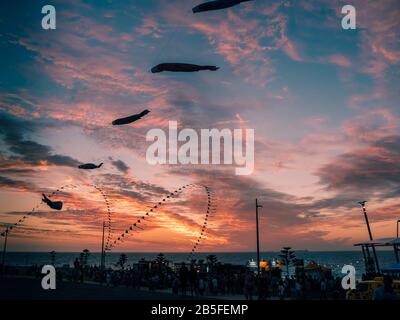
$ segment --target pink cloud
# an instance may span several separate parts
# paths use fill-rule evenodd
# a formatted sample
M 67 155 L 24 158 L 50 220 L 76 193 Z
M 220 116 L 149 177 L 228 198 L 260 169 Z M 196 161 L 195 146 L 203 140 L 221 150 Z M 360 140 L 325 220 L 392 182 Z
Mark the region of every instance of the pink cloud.
M 331 55 L 328 59 L 329 62 L 338 66 L 348 68 L 351 66 L 351 61 L 346 57 L 343 55 L 337 54 L 335 55 Z
M 343 131 L 347 138 L 355 141 L 371 143 L 386 136 L 389 136 L 398 132 L 399 128 L 400 119 L 389 110 L 387 109 L 381 108 L 365 112 L 349 120 L 346 120 L 343 125 Z

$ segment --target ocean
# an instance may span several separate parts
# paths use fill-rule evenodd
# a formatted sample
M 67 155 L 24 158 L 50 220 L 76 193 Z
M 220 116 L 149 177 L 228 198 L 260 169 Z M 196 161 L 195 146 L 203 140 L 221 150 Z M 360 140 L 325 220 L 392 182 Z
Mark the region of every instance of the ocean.
M 361 251 L 296 251 L 296 258 L 304 259 L 305 264 L 314 261 L 321 265 L 331 268 L 334 275 L 340 275 L 343 265 L 353 265 L 356 270 L 356 277 L 361 278 L 362 273 L 364 273 L 364 265 L 363 256 Z M 6 257 L 6 265 L 23 266 L 51 264 L 51 255 L 46 252 L 7 252 Z M 206 261 L 206 257 L 211 254 L 215 255 L 220 263 L 228 263 L 238 265 L 246 265 L 250 259 L 256 259 L 256 252 L 210 252 L 208 253 L 197 253 L 194 258 Z M 58 266 L 68 265 L 73 266 L 73 261 L 81 254 L 77 252 L 56 252 L 55 265 Z M 127 265 L 138 262 L 141 259 L 151 260 L 155 259 L 158 253 L 152 252 L 141 252 L 137 253 L 124 253 L 128 256 Z M 381 267 L 395 263 L 395 260 L 393 251 L 378 251 L 378 258 Z M 188 253 L 164 253 L 166 259 L 172 262 L 182 262 L 187 260 Z M 121 253 L 113 252 L 106 255 L 106 267 L 114 267 L 118 260 Z M 100 265 L 100 253 L 90 253 L 88 260 L 89 265 Z M 272 261 L 278 257 L 279 252 L 262 252 L 260 255 L 261 259 Z

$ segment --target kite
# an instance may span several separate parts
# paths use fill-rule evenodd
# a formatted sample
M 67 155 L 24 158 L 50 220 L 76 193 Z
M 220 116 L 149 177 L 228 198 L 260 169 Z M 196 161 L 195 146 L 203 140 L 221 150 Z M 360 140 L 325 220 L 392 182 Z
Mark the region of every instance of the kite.
M 122 125 L 129 124 L 138 120 L 149 113 L 151 112 L 147 109 L 141 112 L 141 113 L 130 116 L 123 118 L 117 119 L 112 122 L 112 125 Z
M 203 3 L 197 6 L 192 9 L 193 13 L 197 13 L 207 11 L 217 10 L 224 9 L 237 5 L 243 2 L 254 1 L 252 0 L 215 0 L 217 1 L 212 1 Z
M 92 163 L 87 163 L 85 164 L 79 165 L 78 168 L 81 169 L 87 170 L 91 170 L 99 168 L 104 164 L 102 163 L 101 163 L 98 165 L 96 165 Z
M 197 72 L 203 70 L 215 71 L 219 69 L 219 67 L 213 66 L 202 66 L 193 64 L 179 63 L 161 63 L 151 69 L 152 74 L 153 73 L 159 73 L 164 71 L 177 72 Z
M 42 194 L 43 198 L 42 201 L 48 205 L 51 209 L 57 210 L 61 210 L 63 205 L 64 204 L 60 201 L 54 201 L 54 202 L 47 198 L 45 194 Z

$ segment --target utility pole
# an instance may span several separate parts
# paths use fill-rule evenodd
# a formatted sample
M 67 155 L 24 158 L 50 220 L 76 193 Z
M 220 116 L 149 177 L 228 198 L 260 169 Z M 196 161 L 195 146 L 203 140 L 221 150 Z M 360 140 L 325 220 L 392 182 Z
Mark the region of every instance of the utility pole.
M 399 238 L 399 229 L 400 219 L 398 220 L 397 221 L 397 238 Z
M 2 273 L 4 273 L 5 269 L 5 258 L 7 246 L 8 235 L 9 231 L 9 227 L 7 227 L 4 233 L 5 238 L 3 250 L 2 259 Z
M 104 242 L 104 233 L 105 227 L 105 223 L 103 220 L 102 229 L 102 239 L 101 256 L 101 266 L 100 268 L 102 272 L 104 269 L 105 263 L 105 259 Z
M 260 257 L 259 240 L 259 216 L 258 209 L 263 207 L 262 206 L 258 204 L 258 199 L 256 199 L 256 229 L 257 253 L 257 273 L 259 276 L 260 270 Z
M 361 205 L 365 219 L 367 226 L 370 240 L 373 241 L 373 238 L 371 230 L 367 213 L 365 206 L 365 205 L 367 201 L 360 201 L 359 204 Z M 371 245 L 374 257 L 377 270 L 378 273 L 380 273 L 380 270 L 376 252 L 374 243 L 373 245 L 372 243 Z

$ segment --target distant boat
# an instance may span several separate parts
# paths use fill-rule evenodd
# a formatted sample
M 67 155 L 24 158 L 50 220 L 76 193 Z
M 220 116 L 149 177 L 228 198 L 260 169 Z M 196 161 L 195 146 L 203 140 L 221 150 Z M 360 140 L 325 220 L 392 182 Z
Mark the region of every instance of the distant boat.
M 247 267 L 251 269 L 257 269 L 257 265 L 256 261 L 253 260 L 255 259 L 251 259 L 247 261 L 246 267 Z

